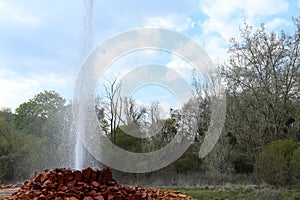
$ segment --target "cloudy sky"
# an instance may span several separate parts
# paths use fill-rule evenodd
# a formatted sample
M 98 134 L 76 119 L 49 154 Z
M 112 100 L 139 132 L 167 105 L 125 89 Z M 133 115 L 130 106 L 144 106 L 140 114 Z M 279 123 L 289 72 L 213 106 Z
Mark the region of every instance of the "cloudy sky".
M 87 18 L 86 8 L 83 0 L 78 1 L 64 0 L 46 0 L 42 1 L 24 0 L 0 0 L 0 108 L 9 107 L 14 109 L 20 104 L 31 98 L 36 94 L 44 90 L 55 90 L 68 100 L 72 99 L 75 81 L 84 57 L 82 52 L 87 32 L 84 28 L 84 22 Z M 265 22 L 267 30 L 279 30 L 284 29 L 289 31 L 293 30 L 292 18 L 300 15 L 300 0 L 254 0 L 250 1 L 236 0 L 147 0 L 140 1 L 128 0 L 94 0 L 92 10 L 92 31 L 88 34 L 92 49 L 111 37 L 122 32 L 138 28 L 149 27 L 160 27 L 179 32 L 188 37 L 193 39 L 200 44 L 214 61 L 221 62 L 226 61 L 226 49 L 229 45 L 228 40 L 232 37 L 238 37 L 240 25 L 245 21 L 255 27 Z M 167 66 L 180 66 L 174 59 Z

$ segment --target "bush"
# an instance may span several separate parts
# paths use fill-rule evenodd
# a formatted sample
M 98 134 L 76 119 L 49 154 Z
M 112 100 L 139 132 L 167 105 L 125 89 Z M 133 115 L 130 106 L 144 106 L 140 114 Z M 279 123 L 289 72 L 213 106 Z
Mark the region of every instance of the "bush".
M 299 163 L 300 162 L 296 160 L 298 154 L 294 157 L 295 150 L 300 147 L 300 143 L 295 142 L 289 139 L 279 140 L 271 142 L 271 143 L 263 148 L 262 153 L 258 157 L 255 164 L 255 168 L 260 179 L 264 181 L 269 184 L 276 185 L 287 185 L 292 183 L 293 174 L 297 166 L 293 166 Z M 294 165 L 294 162 L 298 162 L 296 163 Z
M 300 147 L 299 147 L 293 152 L 293 156 L 292 159 L 290 163 L 291 172 L 292 176 L 292 183 L 295 185 L 300 186 Z
M 253 172 L 253 167 L 254 169 L 253 163 L 250 159 L 244 156 L 242 156 L 233 161 L 233 165 L 235 172 L 240 173 L 246 173 L 248 174 Z

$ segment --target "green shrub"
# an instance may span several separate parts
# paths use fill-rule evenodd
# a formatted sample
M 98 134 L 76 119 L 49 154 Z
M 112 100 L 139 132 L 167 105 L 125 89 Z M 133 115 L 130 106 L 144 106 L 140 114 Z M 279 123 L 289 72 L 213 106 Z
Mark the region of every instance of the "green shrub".
M 295 150 L 300 146 L 299 143 L 292 141 L 294 140 L 286 139 L 284 140 L 279 140 L 271 142 L 270 144 L 264 147 L 261 153 L 256 160 L 255 167 L 259 178 L 269 184 L 276 185 L 287 185 L 292 183 L 293 172 L 294 170 L 291 164 L 295 162 L 294 154 Z
M 292 179 L 292 183 L 298 186 L 300 186 L 300 147 L 299 147 L 293 152 L 293 156 L 291 161 L 290 164 Z
M 253 167 L 253 162 L 248 158 L 244 156 L 240 156 L 242 157 L 238 157 L 237 159 L 233 161 L 233 165 L 235 172 L 240 173 L 252 173 L 253 171 L 254 165 Z

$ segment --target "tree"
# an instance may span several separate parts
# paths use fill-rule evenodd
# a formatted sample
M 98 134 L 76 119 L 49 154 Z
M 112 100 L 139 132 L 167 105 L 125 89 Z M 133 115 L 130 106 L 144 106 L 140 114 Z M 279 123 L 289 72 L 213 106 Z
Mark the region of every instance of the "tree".
M 25 137 L 15 129 L 14 125 L 12 120 L 14 115 L 10 109 L 4 109 L 0 111 L 0 183 L 10 183 L 29 177 L 28 173 L 30 173 L 27 167 L 30 159 L 27 153 L 30 147 L 25 143 L 29 143 L 33 139 L 29 137 Z
M 258 30 L 253 31 L 252 27 L 246 24 L 241 31 L 241 42 L 231 38 L 232 46 L 229 51 L 230 55 L 229 63 L 225 67 L 223 72 L 228 86 L 227 105 L 227 115 L 225 127 L 228 136 L 236 153 L 233 156 L 233 160 L 244 157 L 244 162 L 253 164 L 256 156 L 260 152 L 262 147 L 274 140 L 288 138 L 300 139 L 299 130 L 299 122 L 297 116 L 299 112 L 300 76 L 300 18 L 293 20 L 296 26 L 294 35 L 290 35 L 283 31 L 279 34 L 272 32 L 268 33 L 263 24 Z
M 277 140 L 272 142 L 268 145 L 264 147 L 262 152 L 258 157 L 256 163 L 256 170 L 258 175 L 261 179 L 267 183 L 277 185 L 285 185 L 293 183 L 293 178 L 299 176 L 299 165 L 296 166 L 295 164 L 299 164 L 299 158 L 293 156 L 298 152 L 296 150 L 300 148 L 300 144 L 290 139 L 286 139 L 284 140 Z
M 126 97 L 123 102 L 124 102 L 124 112 L 126 120 L 126 122 L 124 123 L 128 124 L 133 123 L 139 126 L 146 123 L 145 120 L 146 115 L 148 111 L 147 110 L 146 106 L 140 105 L 142 106 L 137 105 L 134 99 Z
M 14 123 L 19 135 L 25 138 L 30 138 L 25 145 L 26 147 L 24 151 L 27 159 L 30 163 L 22 161 L 27 164 L 26 168 L 30 174 L 35 170 L 40 171 L 48 168 L 62 166 L 70 166 L 71 162 L 69 158 L 72 156 L 72 150 L 75 144 L 72 145 L 71 134 L 74 130 L 72 122 L 71 108 L 70 105 L 65 105 L 65 99 L 60 96 L 60 94 L 54 91 L 43 91 L 34 96 L 32 99 L 22 104 L 16 109 L 16 113 L 14 119 Z
M 153 124 L 159 121 L 160 119 L 160 109 L 159 102 L 157 101 L 152 101 L 150 105 L 149 111 L 151 122 L 149 123 Z
M 104 89 L 104 93 L 102 97 L 98 97 L 98 100 L 96 108 L 98 115 L 98 119 L 100 119 L 101 127 L 102 125 L 102 130 L 109 132 L 110 132 L 110 137 L 111 141 L 115 144 L 116 140 L 117 130 L 121 122 L 122 109 L 123 103 L 122 105 L 121 88 L 121 83 L 117 83 L 117 78 L 113 79 L 115 80 L 109 81 L 107 85 L 103 85 Z M 107 131 L 107 124 L 109 127 L 109 131 Z
M 45 91 L 38 94 L 33 98 L 26 102 L 22 104 L 16 109 L 15 122 L 16 128 L 25 132 L 40 135 L 42 131 L 43 122 L 47 119 L 52 115 L 56 113 L 61 111 L 65 104 L 65 99 L 62 98 L 57 92 L 53 91 Z

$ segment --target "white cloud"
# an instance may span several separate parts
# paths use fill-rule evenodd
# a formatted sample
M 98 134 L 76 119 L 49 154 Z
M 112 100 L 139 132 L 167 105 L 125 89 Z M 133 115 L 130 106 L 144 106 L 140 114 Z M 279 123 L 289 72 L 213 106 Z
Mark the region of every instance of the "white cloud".
M 223 61 L 227 59 L 227 50 L 228 42 L 220 37 L 214 36 L 206 36 L 205 38 L 200 36 L 194 36 L 193 39 L 198 42 L 201 43 L 202 41 L 202 44 L 203 48 L 208 55 L 214 63 L 218 63 L 220 60 L 224 60 Z
M 178 31 L 183 31 L 194 27 L 195 26 L 195 22 L 190 18 L 184 18 L 177 16 L 170 16 L 166 17 L 153 17 L 149 18 L 147 23 L 146 26 L 147 27 L 155 27 L 171 29 Z
M 0 0 L 0 21 L 9 22 L 14 22 L 23 24 L 31 26 L 35 26 L 40 24 L 40 19 L 39 19 L 31 14 L 29 14 L 18 8 L 14 7 L 7 3 L 9 1 Z
M 190 79 L 192 74 L 192 70 L 194 69 L 194 66 L 191 64 L 175 55 L 172 55 L 170 62 L 167 63 L 166 66 L 167 67 L 173 70 L 168 70 L 164 78 L 168 81 L 172 81 L 182 79 L 188 80 Z M 175 73 L 176 72 L 178 73 Z
M 248 16 L 250 17 L 261 16 L 268 16 L 285 13 L 288 12 L 289 8 L 289 4 L 287 1 L 283 0 L 263 0 L 265 1 L 257 0 L 253 0 L 251 1 L 241 2 L 241 7 L 246 11 Z
M 200 8 L 209 18 L 200 23 L 201 28 L 202 26 L 203 32 L 202 39 L 206 50 L 209 51 L 209 54 L 216 54 L 218 58 L 225 58 L 226 46 L 229 45 L 229 39 L 233 37 L 239 39 L 239 28 L 245 20 L 249 24 L 255 27 L 259 25 L 265 21 L 261 21 L 264 17 L 268 17 L 288 12 L 289 8 L 289 3 L 284 0 L 265 0 L 263 1 L 259 0 L 247 1 L 233 0 L 229 1 L 217 0 L 212 1 L 208 0 L 201 3 Z M 269 26 L 277 26 L 281 23 L 286 23 L 282 20 L 277 19 L 270 22 Z
M 166 119 L 170 117 L 170 111 L 171 107 L 173 109 L 179 109 L 178 107 L 180 106 L 176 105 L 179 103 L 177 101 L 175 105 L 172 105 L 168 102 L 161 101 L 163 102 L 159 102 L 159 117 L 162 119 Z
M 38 93 L 44 90 L 55 90 L 59 92 L 65 89 L 70 88 L 74 81 L 73 77 L 68 77 L 50 73 L 46 74 L 33 74 L 27 77 L 26 78 L 15 73 L 7 70 L 0 69 L 0 90 L 2 94 L 0 101 L 0 107 L 8 107 L 13 109 L 17 108 L 20 104 L 25 102 L 29 99 L 33 97 Z
M 283 18 L 273 18 L 275 19 L 271 19 L 273 20 L 266 23 L 265 24 L 266 29 L 269 30 L 276 30 L 278 27 L 286 25 L 288 26 L 293 24 L 292 23 Z
M 169 63 L 168 62 L 166 66 L 169 67 L 174 70 L 179 71 L 189 69 L 189 70 L 193 69 L 193 66 L 191 64 L 180 58 L 178 56 L 172 55 L 171 61 Z
M 203 26 L 207 32 L 216 32 L 220 34 L 224 39 L 234 36 L 237 31 L 240 24 L 245 20 L 249 23 L 256 24 L 256 23 L 260 24 L 259 20 L 263 17 L 275 15 L 284 13 L 288 12 L 289 7 L 289 3 L 283 0 L 265 0 L 263 1 L 259 0 L 247 1 L 233 0 L 229 2 L 227 1 L 217 0 L 212 3 L 203 4 L 202 8 L 204 12 L 210 19 L 204 21 Z

